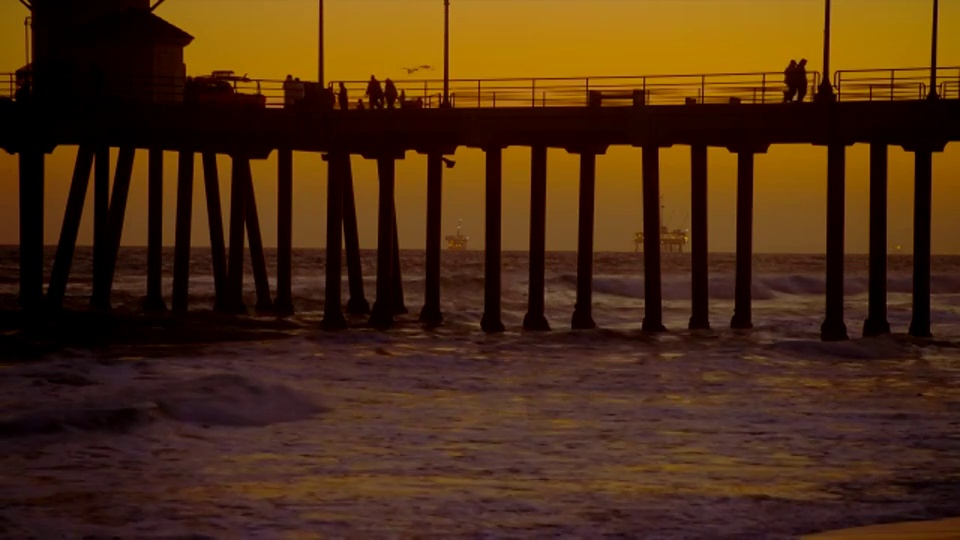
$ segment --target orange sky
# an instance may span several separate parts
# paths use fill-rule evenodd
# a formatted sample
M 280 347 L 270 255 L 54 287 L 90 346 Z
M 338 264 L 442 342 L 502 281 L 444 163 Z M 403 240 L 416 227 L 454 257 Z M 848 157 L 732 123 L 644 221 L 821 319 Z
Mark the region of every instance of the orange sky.
M 821 69 L 823 0 L 451 0 L 451 54 L 452 78 L 612 75 L 782 70 L 789 58 L 807 57 L 813 70 Z M 281 78 L 289 73 L 311 80 L 316 78 L 316 0 L 168 0 L 157 13 L 197 37 L 185 52 L 189 74 L 227 68 L 259 78 Z M 401 67 L 415 65 L 442 66 L 442 0 L 326 0 L 327 79 L 405 78 Z M 755 250 L 763 252 L 824 252 L 826 149 L 807 146 L 776 146 L 756 162 Z M 833 69 L 928 66 L 932 0 L 834 0 Z M 614 148 L 598 159 L 596 250 L 632 250 L 632 235 L 641 225 L 640 149 Z M 483 248 L 483 155 L 477 150 L 460 149 L 455 169 L 444 171 L 444 232 L 451 233 L 461 218 L 473 248 Z M 577 158 L 560 151 L 549 152 L 547 249 L 576 249 Z M 934 253 L 960 253 L 956 217 L 960 212 L 960 144 L 954 143 L 934 158 Z M 318 247 L 324 239 L 325 173 L 318 155 L 296 154 L 294 245 Z M 511 148 L 504 153 L 504 249 L 526 249 L 529 240 L 529 149 Z M 713 252 L 734 250 L 736 157 L 720 149 L 710 151 L 710 247 Z M 403 247 L 423 248 L 425 223 L 425 158 L 411 153 L 398 167 L 398 216 Z M 889 243 L 910 250 L 912 238 L 912 158 L 900 149 L 891 149 Z M 848 150 L 847 251 L 867 251 L 868 148 L 861 145 Z M 689 226 L 689 148 L 663 149 L 661 169 L 666 226 Z M 46 242 L 57 242 L 75 149 L 63 147 L 47 159 Z M 28 13 L 16 0 L 3 0 L 0 11 L 0 72 L 12 71 L 23 64 L 23 19 Z M 353 159 L 362 247 L 376 247 L 376 177 L 374 163 Z M 18 236 L 17 159 L 5 154 L 0 155 L 0 244 L 16 244 Z M 146 155 L 138 152 L 123 241 L 130 246 L 146 243 Z M 276 234 L 275 158 L 253 165 L 265 243 L 274 246 Z M 941 0 L 940 65 L 960 67 L 960 0 Z M 166 156 L 164 243 L 172 244 L 175 189 L 175 155 Z M 196 182 L 194 245 L 207 244 L 202 183 Z M 92 196 L 85 212 L 79 243 L 90 243 Z M 230 161 L 224 160 L 221 178 L 226 178 Z M 223 182 L 224 212 L 230 204 Z

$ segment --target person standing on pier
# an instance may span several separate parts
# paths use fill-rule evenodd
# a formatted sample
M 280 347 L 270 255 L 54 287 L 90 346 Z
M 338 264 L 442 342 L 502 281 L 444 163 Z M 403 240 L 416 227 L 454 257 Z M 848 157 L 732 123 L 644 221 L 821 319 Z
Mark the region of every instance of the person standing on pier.
M 288 74 L 285 79 L 283 83 L 284 103 L 285 108 L 289 108 L 293 106 L 294 102 L 294 92 L 293 85 L 294 83 L 292 75 Z
M 339 108 L 342 110 L 347 110 L 349 107 L 348 92 L 343 82 L 339 82 L 338 100 Z
M 379 81 L 372 75 L 368 84 L 365 96 L 369 96 L 370 109 L 383 109 L 383 91 Z
M 806 70 L 807 59 L 801 59 L 797 66 L 795 73 L 796 81 L 797 102 L 803 102 L 807 92 L 808 82 Z
M 398 98 L 398 94 L 396 86 L 390 78 L 385 79 L 385 95 L 387 108 L 394 109 Z
M 797 93 L 796 81 L 797 63 L 795 60 L 791 60 L 784 72 L 784 81 L 786 88 L 784 91 L 784 103 L 792 102 Z

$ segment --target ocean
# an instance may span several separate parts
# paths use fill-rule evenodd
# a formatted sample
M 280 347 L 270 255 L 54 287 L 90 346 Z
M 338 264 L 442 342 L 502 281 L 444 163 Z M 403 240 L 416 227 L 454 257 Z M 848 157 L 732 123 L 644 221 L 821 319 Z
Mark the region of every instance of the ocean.
M 297 315 L 284 321 L 256 315 L 240 319 L 214 314 L 209 249 L 193 250 L 189 317 L 137 315 L 146 284 L 146 249 L 123 247 L 117 272 L 112 317 L 83 313 L 90 295 L 90 248 L 78 248 L 66 304 L 69 312 L 56 328 L 64 334 L 20 337 L 15 314 L 18 269 L 17 248 L 0 248 L 0 345 L 0 477 L 0 536 L 14 538 L 156 538 L 471 537 L 792 538 L 805 533 L 886 522 L 960 516 L 960 257 L 936 256 L 933 261 L 932 341 L 904 336 L 910 320 L 911 258 L 892 254 L 889 266 L 889 317 L 895 336 L 859 339 L 867 309 L 867 256 L 847 256 L 845 313 L 851 342 L 821 343 L 818 334 L 824 311 L 824 256 L 758 254 L 754 260 L 754 331 L 731 331 L 734 255 L 711 254 L 711 331 L 686 331 L 690 310 L 690 254 L 664 254 L 664 319 L 670 333 L 648 336 L 639 331 L 643 315 L 642 254 L 601 252 L 595 255 L 594 314 L 599 330 L 569 331 L 575 297 L 576 253 L 547 253 L 546 302 L 552 333 L 523 333 L 520 328 L 527 301 L 527 254 L 508 251 L 503 258 L 503 335 L 485 335 L 478 326 L 483 309 L 483 255 L 481 251 L 443 252 L 441 303 L 447 324 L 429 331 L 415 321 L 423 300 L 423 251 L 402 251 L 405 302 L 410 311 L 387 333 L 364 328 L 365 318 L 350 319 L 353 329 L 336 333 L 322 332 L 324 251 L 295 250 L 293 292 Z M 374 300 L 375 251 L 363 251 L 366 299 Z M 173 253 L 165 249 L 164 291 L 170 304 Z M 247 305 L 256 305 L 250 267 L 244 281 Z M 275 252 L 268 250 L 268 267 L 273 275 Z

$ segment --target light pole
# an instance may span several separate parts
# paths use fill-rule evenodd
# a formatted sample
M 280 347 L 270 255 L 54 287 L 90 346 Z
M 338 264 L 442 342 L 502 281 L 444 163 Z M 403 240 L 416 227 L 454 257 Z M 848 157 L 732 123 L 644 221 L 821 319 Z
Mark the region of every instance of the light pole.
M 934 0 L 933 7 L 932 49 L 931 50 L 931 62 L 930 85 L 928 99 L 938 99 L 937 88 L 937 63 L 938 41 L 939 0 Z
M 318 0 L 319 23 L 318 42 L 318 84 L 320 89 L 325 88 L 324 73 L 324 0 Z
M 449 94 L 449 12 L 450 0 L 444 0 L 444 60 L 443 58 L 444 66 L 443 97 L 441 105 L 443 107 L 450 107 Z
M 831 25 L 831 0 L 825 0 L 825 23 L 823 52 L 824 56 L 823 61 L 823 75 L 821 83 L 818 89 L 817 98 L 821 100 L 833 100 L 833 90 L 829 63 L 830 59 Z

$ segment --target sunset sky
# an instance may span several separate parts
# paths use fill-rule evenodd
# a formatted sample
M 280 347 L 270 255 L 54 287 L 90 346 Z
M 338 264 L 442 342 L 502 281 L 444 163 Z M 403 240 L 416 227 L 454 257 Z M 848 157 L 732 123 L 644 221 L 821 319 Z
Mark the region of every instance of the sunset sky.
M 822 69 L 823 0 L 451 0 L 451 76 L 458 78 L 631 75 L 666 73 L 781 71 L 791 58 L 808 58 L 812 70 Z M 190 75 L 226 68 L 258 78 L 282 78 L 288 73 L 313 81 L 317 75 L 317 0 L 167 0 L 156 13 L 196 37 L 185 53 Z M 406 77 L 401 67 L 428 64 L 438 68 L 429 77 L 441 77 L 443 0 L 326 0 L 326 80 Z M 824 252 L 826 149 L 807 146 L 776 146 L 756 161 L 755 250 L 762 252 Z M 833 69 L 929 66 L 932 0 L 834 0 Z M 641 150 L 615 147 L 598 159 L 596 250 L 633 250 L 632 235 L 641 226 Z M 483 154 L 478 150 L 460 149 L 455 169 L 445 170 L 443 234 L 451 234 L 461 218 L 473 248 L 483 248 Z M 547 249 L 575 250 L 577 224 L 577 157 L 551 149 L 548 166 Z M 296 154 L 294 246 L 319 247 L 324 243 L 325 173 L 319 155 Z M 960 144 L 954 143 L 934 158 L 934 253 L 960 253 L 957 217 L 960 213 Z M 529 245 L 529 149 L 511 148 L 504 152 L 504 249 L 523 250 Z M 736 157 L 723 149 L 710 151 L 710 251 L 734 251 Z M 402 247 L 423 248 L 425 224 L 426 158 L 412 153 L 398 167 L 397 206 Z M 861 145 L 848 150 L 847 198 L 847 252 L 867 251 L 868 147 Z M 894 147 L 890 155 L 890 245 L 911 250 L 913 157 Z M 675 147 L 662 151 L 661 177 L 666 226 L 689 227 L 689 147 Z M 57 242 L 76 148 L 61 147 L 47 161 L 46 243 Z M 15 0 L 1 0 L 0 11 L 0 73 L 13 71 L 24 63 L 24 18 L 29 12 Z M 376 173 L 374 163 L 353 158 L 362 247 L 376 247 Z M 0 157 L 0 245 L 18 242 L 17 158 L 3 153 Z M 126 245 L 146 244 L 146 154 L 138 152 L 123 241 Z M 265 243 L 276 245 L 276 156 L 253 167 Z M 960 67 L 960 0 L 941 0 L 940 65 Z M 172 244 L 175 207 L 175 155 L 166 155 L 164 243 Z M 196 182 L 194 245 L 207 245 L 202 182 Z M 92 190 L 85 211 L 80 243 L 89 244 L 92 237 Z M 222 182 L 224 211 L 229 207 L 226 182 Z M 222 160 L 221 178 L 228 178 L 229 160 Z

